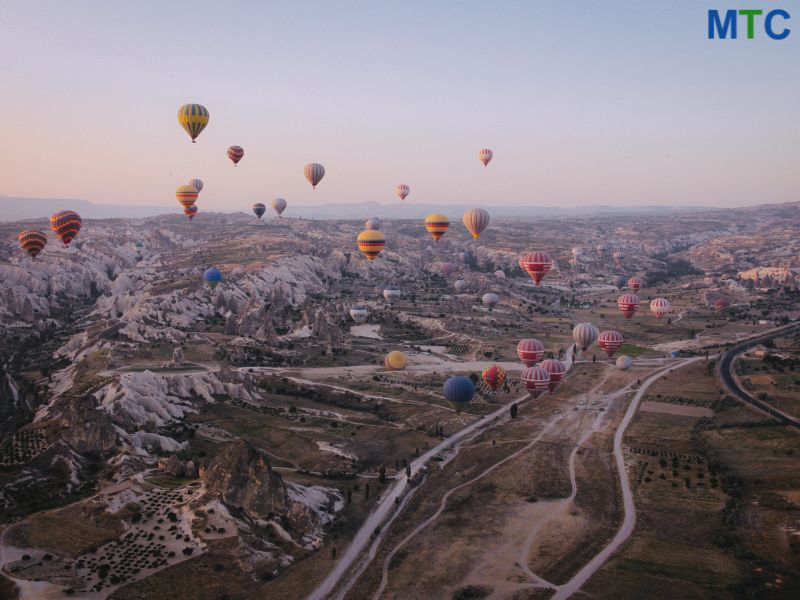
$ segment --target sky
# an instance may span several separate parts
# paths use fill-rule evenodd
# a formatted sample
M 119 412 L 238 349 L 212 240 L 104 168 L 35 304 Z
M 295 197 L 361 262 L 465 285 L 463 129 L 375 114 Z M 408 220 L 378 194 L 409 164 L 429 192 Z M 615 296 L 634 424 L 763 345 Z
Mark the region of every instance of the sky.
M 102 204 L 171 205 L 175 187 L 197 176 L 206 183 L 197 205 L 203 210 L 234 209 L 284 196 L 290 205 L 364 201 L 399 202 L 392 191 L 399 182 L 411 186 L 410 202 L 490 206 L 665 205 L 735 206 L 800 200 L 800 3 L 796 0 L 748 0 L 747 8 L 784 8 L 792 14 L 793 33 L 784 41 L 771 41 L 758 29 L 756 40 L 708 40 L 707 10 L 741 6 L 688 0 L 369 1 L 240 2 L 0 0 L 0 196 L 79 198 Z M 198 102 L 210 110 L 210 123 L 194 145 L 176 121 L 178 106 Z M 307 162 L 325 164 L 326 176 L 315 191 L 302 176 Z M 246 151 L 237 169 L 226 157 L 226 147 L 236 144 Z M 479 149 L 492 148 L 495 158 L 486 170 L 477 159 Z

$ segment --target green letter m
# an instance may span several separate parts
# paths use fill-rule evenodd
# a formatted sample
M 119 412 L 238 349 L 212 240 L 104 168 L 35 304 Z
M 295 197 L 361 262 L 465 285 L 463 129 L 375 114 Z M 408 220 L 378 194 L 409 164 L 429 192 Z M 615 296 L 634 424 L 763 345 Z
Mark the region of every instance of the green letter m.
M 729 30 L 731 39 L 737 39 L 737 14 L 736 10 L 726 10 L 724 22 L 720 19 L 719 10 L 708 10 L 708 39 L 714 39 L 718 35 L 719 39 L 727 39 Z

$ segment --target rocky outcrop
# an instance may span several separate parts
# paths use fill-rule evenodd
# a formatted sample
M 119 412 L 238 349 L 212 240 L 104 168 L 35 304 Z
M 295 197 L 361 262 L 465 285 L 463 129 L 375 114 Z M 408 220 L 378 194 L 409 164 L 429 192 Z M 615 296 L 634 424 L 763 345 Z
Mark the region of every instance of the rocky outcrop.
M 210 494 L 230 506 L 241 510 L 253 519 L 267 518 L 274 515 L 285 516 L 291 508 L 286 486 L 281 476 L 272 470 L 264 454 L 243 439 L 239 439 L 229 446 L 224 452 L 217 456 L 208 468 L 201 472 L 201 476 Z
M 91 454 L 107 455 L 115 451 L 118 444 L 117 430 L 113 425 L 108 414 L 103 411 L 97 409 L 99 404 L 93 397 L 71 398 L 61 413 L 60 422 L 62 429 L 62 438 L 64 442 L 77 452 L 81 454 Z

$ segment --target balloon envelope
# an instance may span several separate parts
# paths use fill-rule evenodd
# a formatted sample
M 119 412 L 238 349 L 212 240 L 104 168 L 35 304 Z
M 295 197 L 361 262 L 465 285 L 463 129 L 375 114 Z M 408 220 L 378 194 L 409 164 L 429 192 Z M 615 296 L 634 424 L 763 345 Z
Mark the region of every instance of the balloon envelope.
M 473 383 L 469 378 L 461 376 L 455 376 L 450 378 L 443 384 L 443 394 L 446 400 L 459 409 L 471 401 L 475 393 L 475 387 Z
M 584 351 L 598 339 L 599 333 L 598 329 L 590 323 L 578 323 L 573 330 L 573 337 L 578 346 Z
M 357 238 L 357 244 L 360 250 L 367 258 L 371 262 L 377 257 L 384 248 L 385 244 L 385 236 L 381 231 L 375 230 L 365 230 L 360 233 Z
M 181 126 L 189 135 L 193 143 L 209 122 L 209 113 L 207 109 L 199 104 L 185 104 L 179 108 L 178 115 L 178 121 Z
M 272 201 L 272 207 L 274 211 L 278 214 L 278 216 L 282 215 L 287 206 L 286 200 L 282 198 L 277 198 Z
M 323 165 L 316 163 L 308 163 L 304 168 L 304 174 L 306 178 L 311 184 L 314 189 L 324 176 L 325 172 Z
M 407 357 L 402 351 L 391 351 L 385 356 L 384 365 L 387 370 L 401 370 L 405 368 L 407 364 Z
M 62 210 L 54 213 L 50 218 L 50 227 L 65 246 L 68 246 L 71 242 L 78 234 L 82 226 L 82 219 L 76 212 L 69 210 Z
M 45 233 L 35 230 L 23 230 L 18 236 L 18 241 L 21 248 L 32 258 L 36 258 L 46 245 L 47 243 L 47 238 Z
M 188 184 L 192 186 L 196 189 L 198 193 L 201 192 L 204 186 L 202 180 L 196 178 L 189 181 Z
M 266 206 L 262 203 L 255 203 L 252 208 L 253 213 L 260 219 L 262 218 L 266 211 Z
M 483 231 L 488 227 L 490 220 L 490 215 L 486 210 L 479 208 L 475 208 L 465 211 L 462 219 L 465 226 L 474 239 L 478 239 Z
M 211 267 L 204 272 L 202 278 L 204 282 L 205 282 L 213 289 L 220 283 L 221 279 L 221 272 L 215 267 Z
M 486 148 L 480 150 L 478 155 L 479 159 L 485 168 L 493 158 L 493 150 Z

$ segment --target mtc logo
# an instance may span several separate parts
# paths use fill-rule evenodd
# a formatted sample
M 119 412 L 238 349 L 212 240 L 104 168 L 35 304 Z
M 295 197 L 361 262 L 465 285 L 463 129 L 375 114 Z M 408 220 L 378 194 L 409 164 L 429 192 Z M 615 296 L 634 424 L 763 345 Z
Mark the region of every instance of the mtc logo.
M 708 38 L 713 39 L 717 38 L 722 39 L 730 38 L 737 39 L 737 27 L 740 17 L 746 17 L 747 39 L 755 38 L 756 17 L 760 17 L 764 11 L 759 9 L 742 9 L 738 10 L 726 10 L 723 18 L 718 10 L 708 10 Z M 766 35 L 773 40 L 782 40 L 788 37 L 791 31 L 784 23 L 791 18 L 788 12 L 781 9 L 776 9 L 768 12 L 764 18 L 763 24 Z

